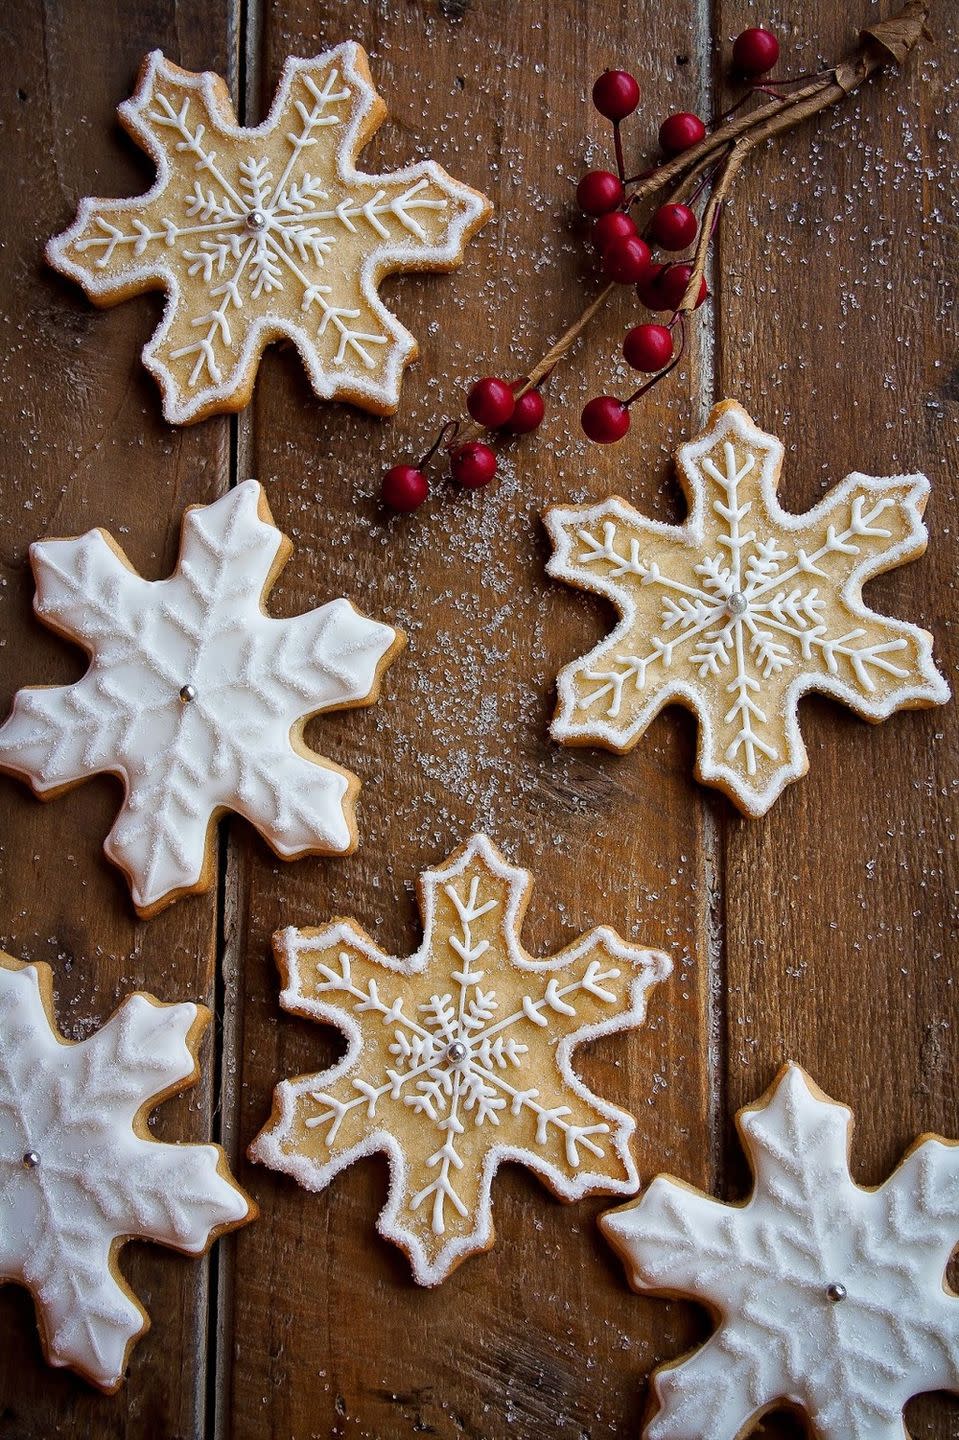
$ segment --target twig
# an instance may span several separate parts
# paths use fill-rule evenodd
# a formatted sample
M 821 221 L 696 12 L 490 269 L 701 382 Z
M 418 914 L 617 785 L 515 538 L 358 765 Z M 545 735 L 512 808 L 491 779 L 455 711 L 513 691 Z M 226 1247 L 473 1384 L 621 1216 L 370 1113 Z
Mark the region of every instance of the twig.
M 707 259 L 709 245 L 721 207 L 748 155 L 760 144 L 798 126 L 810 117 L 846 99 L 877 71 L 891 64 L 901 64 L 922 38 L 929 9 L 928 0 L 909 0 L 896 15 L 861 30 L 858 48 L 833 67 L 813 76 L 798 89 L 782 95 L 774 95 L 749 112 L 716 125 L 701 142 L 662 164 L 651 168 L 630 181 L 635 187 L 624 205 L 628 209 L 672 189 L 667 202 L 674 203 L 701 192 L 703 177 L 713 167 L 716 178 L 701 222 L 690 278 L 676 313 L 683 318 L 695 309 Z M 608 282 L 527 373 L 521 386 L 516 387 L 517 398 L 542 382 L 561 361 L 619 285 Z M 471 421 L 454 432 L 457 445 L 486 433 L 484 427 Z

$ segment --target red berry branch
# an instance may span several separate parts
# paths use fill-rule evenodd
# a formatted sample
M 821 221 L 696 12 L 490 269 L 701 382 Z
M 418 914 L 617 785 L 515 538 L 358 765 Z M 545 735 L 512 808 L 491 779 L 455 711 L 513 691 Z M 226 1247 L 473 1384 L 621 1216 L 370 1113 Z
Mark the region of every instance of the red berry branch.
M 623 70 L 607 70 L 594 82 L 593 105 L 612 125 L 616 171 L 594 170 L 584 174 L 575 191 L 580 208 L 594 219 L 591 235 L 608 282 L 527 374 L 514 381 L 490 375 L 473 383 L 466 396 L 470 421 L 448 420 L 418 463 L 395 465 L 384 476 L 381 499 L 394 511 L 414 511 L 428 496 L 427 468 L 441 452 L 456 483 L 474 489 L 491 482 L 498 467 L 493 434 L 524 435 L 538 427 L 545 413 L 540 387 L 619 285 L 633 287 L 645 308 L 669 318 L 633 325 L 623 340 L 623 358 L 646 378 L 625 400 L 605 394 L 589 401 L 582 412 L 582 428 L 592 441 L 613 444 L 630 429 L 630 407 L 681 363 L 690 316 L 709 296 L 704 274 L 723 206 L 738 173 L 753 149 L 846 98 L 882 67 L 903 62 L 921 38 L 928 13 L 927 0 L 909 0 L 895 16 L 864 29 L 853 53 L 817 74 L 777 78 L 769 73 L 779 60 L 779 42 L 770 31 L 755 26 L 739 34 L 732 49 L 732 72 L 745 88 L 734 106 L 708 123 L 688 111 L 669 115 L 659 127 L 660 162 L 631 177 L 626 172 L 621 124 L 639 108 L 640 88 L 634 76 Z M 654 249 L 673 257 L 687 251 L 684 259 L 654 259 Z

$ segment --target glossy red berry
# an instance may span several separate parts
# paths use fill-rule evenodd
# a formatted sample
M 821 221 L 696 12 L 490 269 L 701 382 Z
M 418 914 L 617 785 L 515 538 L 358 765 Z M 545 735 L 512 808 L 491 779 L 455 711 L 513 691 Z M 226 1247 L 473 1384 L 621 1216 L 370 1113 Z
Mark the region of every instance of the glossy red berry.
M 779 58 L 780 48 L 777 37 L 771 32 L 761 27 L 750 27 L 743 31 L 734 42 L 733 51 L 733 68 L 743 75 L 753 77 L 764 75 L 775 66 Z
M 637 235 L 614 240 L 603 252 L 603 265 L 605 272 L 610 279 L 621 284 L 636 284 L 641 280 L 650 264 L 650 255 L 649 246 Z
M 428 493 L 428 482 L 422 470 L 410 464 L 398 464 L 387 470 L 383 478 L 381 488 L 381 497 L 384 504 L 398 513 L 408 513 L 414 511 L 426 500 Z
M 516 400 L 513 415 L 506 427 L 508 433 L 516 435 L 528 434 L 537 428 L 543 420 L 545 408 L 541 393 L 533 387 Z
M 496 473 L 497 465 L 496 455 L 490 447 L 478 442 L 468 442 L 454 449 L 451 455 L 451 470 L 454 480 L 463 488 L 481 488 L 490 482 Z
M 595 82 L 592 93 L 593 104 L 599 113 L 612 121 L 620 121 L 634 112 L 638 105 L 640 96 L 640 89 L 637 81 L 631 73 L 620 70 L 606 70 Z
M 621 439 L 628 431 L 630 424 L 629 408 L 614 396 L 599 396 L 588 402 L 582 412 L 581 421 L 582 427 L 588 438 L 596 443 L 611 444 Z
M 599 217 L 594 223 L 592 231 L 592 239 L 601 253 L 615 240 L 637 235 L 637 228 L 632 218 L 622 210 L 615 210 Z
M 669 265 L 660 277 L 658 288 L 665 304 L 659 307 L 670 310 L 676 310 L 681 303 L 692 273 L 692 266 L 687 263 Z M 709 293 L 704 279 L 701 279 L 699 293 L 695 306 L 696 309 L 704 302 Z
M 665 310 L 669 308 L 662 292 L 662 278 L 668 268 L 665 264 L 651 263 L 637 287 L 639 298 L 648 309 L 655 311 Z
M 652 237 L 664 250 L 675 251 L 686 249 L 695 238 L 698 227 L 696 215 L 688 206 L 680 203 L 668 203 L 659 207 L 653 216 L 651 226 Z
M 624 195 L 623 185 L 617 176 L 611 172 L 603 170 L 596 170 L 585 173 L 577 187 L 577 202 L 583 211 L 591 215 L 601 215 L 614 209 L 621 203 Z
M 673 340 L 671 332 L 665 325 L 646 323 L 632 328 L 626 335 L 623 346 L 623 355 L 630 366 L 642 372 L 653 373 L 663 369 L 673 357 Z
M 467 408 L 472 418 L 479 424 L 489 428 L 499 428 L 509 421 L 513 413 L 515 402 L 512 388 L 507 381 L 496 377 L 485 377 L 472 384 L 467 397 Z
M 705 138 L 706 128 L 702 120 L 691 112 L 679 112 L 668 117 L 661 125 L 659 131 L 659 142 L 662 149 L 669 156 L 677 155 L 697 144 Z

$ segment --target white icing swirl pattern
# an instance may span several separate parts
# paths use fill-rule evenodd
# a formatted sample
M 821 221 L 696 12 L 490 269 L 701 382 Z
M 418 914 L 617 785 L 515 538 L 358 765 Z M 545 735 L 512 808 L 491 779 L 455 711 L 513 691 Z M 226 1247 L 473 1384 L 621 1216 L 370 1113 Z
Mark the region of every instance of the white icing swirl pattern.
M 250 1148 L 250 1156 L 318 1191 L 354 1159 L 378 1149 L 390 1155 L 394 1181 L 378 1227 L 409 1254 L 417 1282 L 431 1286 L 443 1280 L 461 1259 L 492 1242 L 491 1183 L 501 1159 L 524 1162 L 565 1200 L 596 1192 L 631 1193 L 638 1183 L 627 1143 L 634 1121 L 590 1091 L 572 1071 L 571 1054 L 582 1041 L 642 1022 L 648 990 L 672 970 L 666 955 L 626 945 L 608 928 L 591 932 L 551 960 L 533 961 L 521 949 L 518 933 L 529 887 L 528 873 L 508 865 L 485 837 L 476 836 L 443 866 L 422 876 L 424 935 L 420 950 L 406 961 L 384 955 L 352 922 L 340 922 L 323 931 L 286 929 L 275 936 L 277 957 L 286 981 L 280 1002 L 288 1010 L 340 1026 L 352 1042 L 345 1062 L 328 1072 L 282 1082 L 276 1089 L 273 1119 Z
M 416 341 L 380 301 L 376 288 L 385 275 L 400 270 L 451 269 L 462 259 L 464 244 L 491 212 L 486 199 L 429 160 L 388 174 L 366 175 L 355 168 L 356 154 L 385 116 L 385 107 L 373 87 L 364 51 L 349 41 L 311 60 L 288 59 L 268 118 L 257 128 L 239 127 L 226 88 L 216 75 L 184 71 L 156 51 L 146 59 L 135 95 L 119 107 L 120 120 L 157 163 L 157 182 L 147 195 L 127 200 L 83 200 L 75 224 L 47 245 L 48 262 L 78 282 L 97 303 L 112 303 L 162 283 L 170 298 L 162 324 L 142 355 L 163 389 L 165 418 L 179 424 L 246 403 L 262 348 L 282 336 L 295 342 L 317 395 L 346 398 L 383 414 L 397 408 L 402 370 L 416 355 Z
M 765 1097 L 737 1117 L 755 1177 L 755 1189 L 744 1205 L 724 1204 L 665 1176 L 658 1176 L 640 1200 L 602 1217 L 601 1228 L 620 1253 L 636 1290 L 686 1296 L 707 1304 L 719 1323 L 713 1336 L 689 1357 L 657 1372 L 653 1379 L 654 1410 L 643 1440 L 737 1440 L 764 1412 L 785 1401 L 804 1411 L 818 1440 L 906 1440 L 902 1409 L 916 1393 L 959 1388 L 959 1299 L 945 1284 L 946 1265 L 959 1238 L 959 1145 L 932 1136 L 920 1139 L 885 1183 L 875 1189 L 861 1188 L 850 1177 L 848 1158 L 851 1112 L 823 1095 L 798 1065 L 788 1065 Z
M 254 1208 L 230 1177 L 222 1150 L 215 1145 L 161 1143 L 138 1132 L 157 1099 L 192 1082 L 197 1073 L 193 1045 L 209 1013 L 191 1003 L 164 1005 L 143 994 L 130 995 L 101 1029 L 79 1044 L 62 1041 L 53 1026 L 49 968 L 21 964 L 0 953 L 0 1280 L 16 1281 L 31 1289 L 39 1312 L 46 1355 L 52 1365 L 73 1367 L 100 1388 L 113 1391 L 121 1383 L 129 1351 L 149 1323 L 144 1310 L 116 1269 L 116 1254 L 125 1239 L 151 1240 L 195 1256 L 203 1253 L 215 1235 L 253 1218 Z
M 862 603 L 861 587 L 870 577 L 923 553 L 927 536 L 921 518 L 930 486 L 921 474 L 884 479 L 851 474 L 807 514 L 784 512 L 775 495 L 784 451 L 779 441 L 757 429 L 741 406 L 728 400 L 715 408 L 705 434 L 679 448 L 677 465 L 689 503 L 689 520 L 679 527 L 649 520 L 617 496 L 596 504 L 551 508 L 545 520 L 555 547 L 548 573 L 612 599 L 623 618 L 612 634 L 560 674 L 553 736 L 566 744 L 593 741 L 618 751 L 629 751 L 664 705 L 678 701 L 694 711 L 700 723 L 697 776 L 725 790 L 750 816 L 765 814 L 787 783 L 805 773 L 807 761 L 798 722 L 798 701 L 809 690 L 839 698 L 868 720 L 880 721 L 898 709 L 944 703 L 950 691 L 933 663 L 931 637 L 916 626 L 877 614 Z
M 352 812 L 356 778 L 304 747 L 299 735 L 310 714 L 375 700 L 380 673 L 402 641 L 397 630 L 362 617 L 345 598 L 286 620 L 266 616 L 260 603 L 290 549 L 273 523 L 260 485 L 248 480 L 212 504 L 185 512 L 178 568 L 164 581 L 147 581 L 137 574 L 106 532 L 95 529 L 76 539 L 42 541 L 32 546 L 38 616 L 90 652 L 90 667 L 74 685 L 21 690 L 0 733 L 0 767 L 26 777 L 39 795 L 49 795 L 104 770 L 121 775 L 127 794 L 104 848 L 130 879 L 135 906 L 148 915 L 183 893 L 206 887 L 212 822 L 223 809 L 241 814 L 257 827 L 281 857 L 347 852 L 355 844 Z

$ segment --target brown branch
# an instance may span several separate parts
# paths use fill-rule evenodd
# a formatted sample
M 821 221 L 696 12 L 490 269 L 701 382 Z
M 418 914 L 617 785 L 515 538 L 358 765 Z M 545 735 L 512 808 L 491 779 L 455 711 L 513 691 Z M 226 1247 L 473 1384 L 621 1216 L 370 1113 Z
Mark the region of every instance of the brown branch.
M 846 99 L 877 71 L 891 64 L 902 64 L 926 32 L 927 0 L 909 0 L 896 15 L 862 30 L 856 51 L 797 89 L 770 98 L 747 113 L 717 126 L 701 142 L 638 178 L 625 206 L 629 208 L 673 188 L 667 199 L 674 203 L 687 196 L 711 165 L 720 167 L 701 221 L 690 279 L 677 311 L 683 316 L 695 309 L 715 222 L 737 175 L 748 155 L 760 144 L 798 126 L 812 116 Z M 526 375 L 516 390 L 517 397 L 542 382 L 562 359 L 619 286 L 608 282 Z M 460 425 L 446 448 L 476 439 L 486 431 L 473 421 Z
M 723 163 L 722 168 L 703 213 L 689 280 L 677 310 L 682 314 L 691 314 L 696 307 L 715 225 L 722 205 L 737 174 L 754 144 L 744 137 L 734 145 Z

